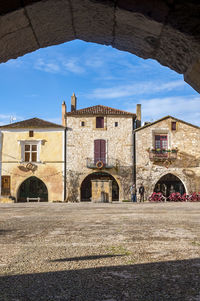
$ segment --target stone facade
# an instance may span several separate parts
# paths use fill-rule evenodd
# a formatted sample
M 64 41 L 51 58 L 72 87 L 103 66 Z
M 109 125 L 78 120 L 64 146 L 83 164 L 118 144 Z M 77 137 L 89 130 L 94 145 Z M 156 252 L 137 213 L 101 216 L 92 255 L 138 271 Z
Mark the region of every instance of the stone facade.
M 64 149 L 63 151 L 64 132 L 64 128 L 60 126 L 53 128 L 35 128 L 31 127 L 23 128 L 10 128 L 8 124 L 8 128 L 2 127 L 1 132 L 1 181 L 7 180 L 9 183 L 6 192 L 1 190 L 1 202 L 5 201 L 8 196 L 12 196 L 14 200 L 18 202 L 21 186 L 28 179 L 33 179 L 33 181 L 40 179 L 47 189 L 48 197 L 46 200 L 51 201 L 64 200 L 63 191 Z M 24 156 L 25 151 L 24 146 L 31 144 L 37 145 L 37 157 L 36 162 L 26 162 L 27 160 Z M 33 132 L 33 137 L 30 137 L 30 128 Z M 24 202 L 26 199 L 28 196 L 24 196 Z M 1 188 L 4 189 L 2 182 Z
M 73 194 L 77 195 L 75 201 L 81 201 L 81 187 L 82 183 L 86 177 L 94 173 L 105 173 L 111 176 L 110 180 L 114 180 L 117 182 L 119 189 L 119 200 L 127 199 L 129 196 L 129 189 L 132 182 L 133 150 L 133 121 L 135 118 L 135 114 L 126 115 L 120 114 L 115 115 L 92 114 L 83 113 L 85 114 L 78 113 L 74 114 L 67 114 L 66 122 L 67 124 L 67 193 L 69 202 Z M 94 140 L 105 140 L 106 156 L 106 164 L 101 168 L 98 169 L 94 161 Z M 104 117 L 104 128 L 96 128 L 96 118 L 99 116 Z M 76 183 L 76 191 L 72 188 Z
M 154 191 L 156 183 L 164 176 L 170 174 L 174 175 L 181 181 L 184 186 L 186 193 L 199 192 L 200 190 L 200 128 L 193 125 L 169 116 L 167 116 L 157 121 L 140 128 L 135 131 L 136 147 L 136 174 L 137 188 L 143 182 L 146 191 L 145 196 L 146 199 Z M 166 153 L 163 158 L 159 158 L 160 154 L 158 149 L 158 159 L 155 149 L 155 136 L 157 135 L 167 136 L 167 149 L 172 151 Z M 175 130 L 172 130 L 172 122 L 176 123 Z

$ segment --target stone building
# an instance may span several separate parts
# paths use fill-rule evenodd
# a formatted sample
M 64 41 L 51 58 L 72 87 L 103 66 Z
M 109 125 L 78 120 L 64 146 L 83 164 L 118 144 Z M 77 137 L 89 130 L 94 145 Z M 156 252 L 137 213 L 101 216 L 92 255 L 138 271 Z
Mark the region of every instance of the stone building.
M 65 128 L 61 125 L 59 125 L 36 118 L 22 121 L 3 126 L 0 127 L 1 135 L 1 201 L 11 196 L 13 201 L 43 201 L 64 200 L 64 155 L 65 153 L 64 148 Z
M 167 196 L 173 192 L 187 193 L 198 192 L 200 191 L 200 128 L 171 116 L 167 116 L 163 118 L 139 128 L 135 130 L 136 152 L 136 182 L 138 187 L 142 182 L 146 191 L 146 199 L 153 191 L 157 192 L 161 192 Z
M 129 197 L 130 186 L 133 180 L 133 130 L 136 114 L 123 111 L 105 106 L 99 105 L 77 110 L 76 106 L 77 99 L 73 93 L 71 100 L 71 112 L 66 112 L 66 106 L 64 102 L 62 105 L 62 115 L 63 125 L 67 127 L 67 158 L 66 162 L 67 168 L 67 201 L 108 201 L 120 201 Z

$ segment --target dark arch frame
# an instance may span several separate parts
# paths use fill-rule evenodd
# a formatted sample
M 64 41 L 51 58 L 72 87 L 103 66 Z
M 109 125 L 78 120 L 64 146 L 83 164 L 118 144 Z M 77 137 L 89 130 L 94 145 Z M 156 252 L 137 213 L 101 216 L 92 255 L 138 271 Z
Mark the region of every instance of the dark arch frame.
M 23 181 L 20 185 L 18 189 L 17 196 L 17 202 L 27 202 L 27 198 L 34 199 L 29 201 L 37 201 L 36 198 L 40 198 L 40 201 L 43 202 L 48 202 L 48 190 L 46 185 L 42 180 L 35 176 L 31 176 Z
M 185 193 L 186 191 L 185 185 L 183 183 L 180 178 L 175 175 L 171 173 L 166 173 L 168 174 L 163 175 L 156 183 L 154 187 L 154 192 L 162 192 L 164 196 L 168 197 L 171 193 L 176 192 L 182 193 L 181 194 L 181 195 Z
M 119 201 L 119 186 L 115 178 L 110 174 L 106 172 L 95 172 L 90 174 L 85 177 L 81 184 L 80 191 L 80 200 L 83 202 L 87 202 L 91 201 L 91 180 L 100 179 L 108 179 L 113 181 L 112 183 L 113 187 L 112 192 L 112 200 L 115 201 Z

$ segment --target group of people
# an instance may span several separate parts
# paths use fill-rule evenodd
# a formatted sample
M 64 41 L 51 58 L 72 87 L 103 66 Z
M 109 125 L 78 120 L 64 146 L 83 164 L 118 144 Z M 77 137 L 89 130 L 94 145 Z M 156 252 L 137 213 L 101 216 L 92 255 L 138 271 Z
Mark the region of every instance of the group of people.
M 137 189 L 135 184 L 132 184 L 130 188 L 131 197 L 131 201 L 133 202 L 137 202 Z M 144 202 L 144 197 L 145 189 L 142 183 L 141 182 L 139 189 L 138 188 L 139 196 L 139 202 Z

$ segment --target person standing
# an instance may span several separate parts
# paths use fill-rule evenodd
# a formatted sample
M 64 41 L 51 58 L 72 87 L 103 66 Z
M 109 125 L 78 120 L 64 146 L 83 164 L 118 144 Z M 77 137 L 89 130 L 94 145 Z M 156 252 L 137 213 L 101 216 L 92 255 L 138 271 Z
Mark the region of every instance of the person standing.
M 143 185 L 142 182 L 139 188 L 140 202 L 144 202 L 144 196 L 145 190 Z
M 132 184 L 130 188 L 131 196 L 131 201 L 133 202 L 137 202 L 137 195 L 136 197 L 137 192 L 136 185 L 134 184 Z

